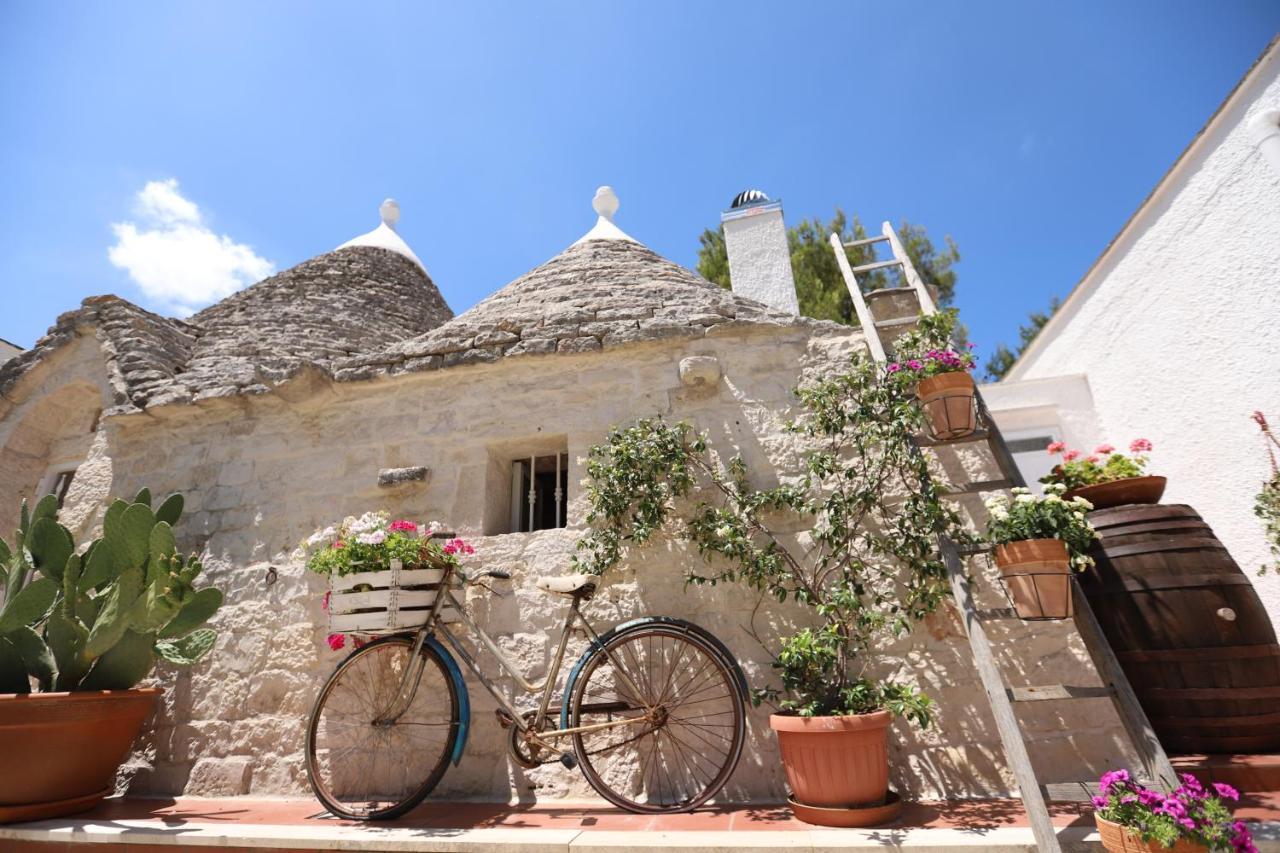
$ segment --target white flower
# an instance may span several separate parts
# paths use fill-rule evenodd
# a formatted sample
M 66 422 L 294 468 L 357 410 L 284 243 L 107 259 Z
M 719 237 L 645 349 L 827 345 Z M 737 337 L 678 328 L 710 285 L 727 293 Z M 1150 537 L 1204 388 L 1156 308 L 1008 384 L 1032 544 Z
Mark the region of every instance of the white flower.
M 380 545 L 386 540 L 386 533 L 381 530 L 372 530 L 374 531 L 358 534 L 356 537 L 357 542 L 368 545 Z
M 1035 503 L 1038 499 L 1033 495 L 1025 492 L 1016 495 L 1015 500 L 1018 503 Z
M 721 538 L 728 538 L 733 532 L 729 526 L 725 525 L 718 526 L 715 531 L 716 535 Z
M 1094 505 L 1089 501 L 1081 497 L 1077 496 L 1072 499 L 1072 503 L 1082 508 L 1083 510 L 1088 511 L 1094 509 Z
M 1010 490 L 1014 495 L 1025 495 L 1030 494 L 1030 490 L 1025 487 L 1015 487 Z
M 1086 519 L 1085 514 L 1080 511 L 1076 511 L 1072 514 L 1074 518 L 1080 521 L 1085 521 Z
M 993 518 L 997 520 L 1006 520 L 1009 516 L 1009 512 L 1003 507 L 991 507 L 990 513 Z
M 1056 494 L 1051 493 L 1046 495 L 1044 499 L 1045 503 L 1054 503 L 1061 504 L 1065 503 L 1060 496 Z
M 437 521 L 432 521 L 424 525 L 428 535 L 434 534 L 443 530 L 443 525 Z

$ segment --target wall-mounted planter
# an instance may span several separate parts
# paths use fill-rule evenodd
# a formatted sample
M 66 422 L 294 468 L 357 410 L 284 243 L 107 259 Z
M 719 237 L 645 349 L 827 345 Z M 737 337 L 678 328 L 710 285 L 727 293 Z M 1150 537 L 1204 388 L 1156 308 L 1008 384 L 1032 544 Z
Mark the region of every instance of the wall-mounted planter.
M 1069 555 L 1064 543 L 1056 539 L 1034 539 L 996 545 L 995 561 L 1019 618 L 1026 620 L 1045 620 L 1070 618 L 1073 614 Z
M 1096 510 L 1131 504 L 1158 504 L 1165 490 L 1167 479 L 1161 476 L 1144 476 L 1123 479 L 1081 487 L 1067 491 L 1063 496 L 1066 501 L 1079 496 L 1089 501 Z
M 1181 838 L 1170 848 L 1164 847 L 1161 843 L 1154 841 L 1147 842 L 1142 840 L 1139 834 L 1100 817 L 1094 816 L 1103 847 L 1112 853 L 1207 853 L 1208 847 Z
M 976 392 L 975 384 L 970 373 L 957 371 L 939 374 L 920 381 L 917 387 L 917 396 L 927 417 L 927 427 L 931 438 L 940 441 L 956 440 L 971 435 L 977 429 L 975 400 Z
M 158 687 L 124 690 L 0 695 L 0 758 L 6 771 L 0 774 L 0 823 L 45 819 L 89 810 L 111 793 L 114 777 L 161 692 Z

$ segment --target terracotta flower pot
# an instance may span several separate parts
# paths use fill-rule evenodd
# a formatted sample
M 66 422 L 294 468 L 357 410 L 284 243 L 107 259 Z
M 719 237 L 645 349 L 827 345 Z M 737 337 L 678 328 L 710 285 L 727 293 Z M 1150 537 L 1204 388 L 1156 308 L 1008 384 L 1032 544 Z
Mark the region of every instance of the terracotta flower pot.
M 998 545 L 995 550 L 996 565 L 1008 590 L 1019 618 L 1026 620 L 1063 619 L 1073 616 L 1069 555 L 1064 543 L 1056 539 L 1034 539 Z
M 806 717 L 778 714 L 770 715 L 770 726 L 777 734 L 784 771 L 796 802 L 812 807 L 846 810 L 885 805 L 888 789 L 887 732 L 894 716 L 886 710 L 867 714 L 824 717 Z
M 110 793 L 114 777 L 161 692 L 158 687 L 126 690 L 0 695 L 0 811 L 0 823 L 43 819 L 88 810 Z
M 1097 509 L 1109 508 L 1129 504 L 1158 504 L 1163 494 L 1168 480 L 1162 476 L 1145 476 L 1118 480 L 1076 488 L 1064 493 L 1063 498 L 1067 500 L 1078 496 L 1087 500 Z
M 1095 819 L 1102 843 L 1105 849 L 1114 853 L 1203 853 L 1209 849 L 1202 845 L 1184 839 L 1179 841 L 1171 848 L 1166 848 L 1154 841 L 1144 843 L 1139 834 L 1095 815 Z
M 916 393 L 928 418 L 928 429 L 932 438 L 941 441 L 954 440 L 966 437 L 976 431 L 975 384 L 969 372 L 948 372 L 924 379 L 918 384 Z

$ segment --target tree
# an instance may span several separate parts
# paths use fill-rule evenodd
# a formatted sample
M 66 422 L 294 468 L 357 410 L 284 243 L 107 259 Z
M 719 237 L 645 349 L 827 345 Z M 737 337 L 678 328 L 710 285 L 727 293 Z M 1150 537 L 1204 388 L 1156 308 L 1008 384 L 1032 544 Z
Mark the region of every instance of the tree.
M 1004 377 L 1050 319 L 1060 306 L 1060 300 L 1055 296 L 1051 300 L 1047 311 L 1037 311 L 1030 314 L 1027 323 L 1019 327 L 1019 342 L 1013 350 L 1003 343 L 997 346 L 985 365 L 986 377 L 987 381 L 998 381 Z
M 850 225 L 844 212 L 837 207 L 833 219 L 825 225 L 818 219 L 805 220 L 787 229 L 788 245 L 801 313 L 806 316 L 851 324 L 856 323 L 852 303 L 829 243 L 829 235 L 836 232 L 844 242 L 868 237 L 868 233 L 856 215 Z M 925 229 L 904 220 L 898 228 L 899 239 L 925 283 L 937 287 L 940 305 L 950 305 L 954 296 L 956 273 L 952 266 L 960 260 L 958 248 L 949 236 L 945 237 L 946 248 L 941 251 L 936 250 Z M 700 237 L 697 271 L 705 278 L 725 288 L 730 288 L 730 275 L 723 228 L 715 230 L 706 229 Z M 863 292 L 890 286 L 894 279 L 883 269 L 858 276 Z M 876 260 L 874 245 L 845 250 L 852 267 Z

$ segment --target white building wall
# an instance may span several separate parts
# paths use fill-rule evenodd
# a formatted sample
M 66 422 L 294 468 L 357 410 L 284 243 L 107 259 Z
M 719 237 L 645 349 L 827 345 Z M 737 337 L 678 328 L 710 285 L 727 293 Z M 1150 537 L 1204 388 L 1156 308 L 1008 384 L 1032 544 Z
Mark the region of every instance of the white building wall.
M 1037 342 L 998 389 L 1012 400 L 1032 392 L 1014 387 L 1069 374 L 1086 374 L 1097 421 L 1092 432 L 1077 413 L 1068 440 L 1084 446 L 1107 440 L 1120 448 L 1139 435 L 1155 442 L 1152 471 L 1169 477 L 1164 503 L 1189 503 L 1201 513 L 1247 573 L 1253 574 L 1269 555 L 1259 522 L 1252 513 L 1253 499 L 1269 470 L 1263 445 L 1250 413 L 1261 409 L 1280 424 L 1280 191 L 1280 175 L 1259 155 L 1245 122 L 1259 112 L 1280 106 L 1280 46 L 1273 47 L 1065 304 Z M 1273 573 L 1254 581 L 1275 622 L 1280 626 L 1280 577 Z M 1078 405 L 1063 398 L 1063 410 Z

